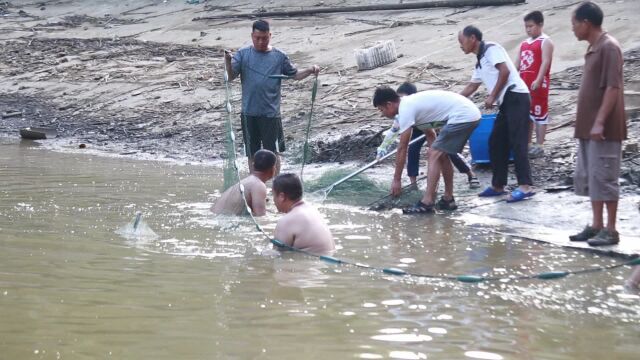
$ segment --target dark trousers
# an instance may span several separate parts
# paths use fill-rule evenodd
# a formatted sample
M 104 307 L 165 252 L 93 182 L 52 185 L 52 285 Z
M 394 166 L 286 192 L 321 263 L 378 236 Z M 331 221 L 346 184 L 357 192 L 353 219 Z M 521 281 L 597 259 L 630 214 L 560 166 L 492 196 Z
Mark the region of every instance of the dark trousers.
M 516 176 L 517 176 L 518 185 L 532 185 L 532 181 L 528 153 L 528 134 L 530 121 L 529 117 L 530 101 L 529 94 L 512 92 L 508 90 L 505 95 L 496 118 L 492 132 L 489 139 L 489 153 L 493 175 L 491 184 L 495 187 L 503 187 L 507 185 L 508 175 L 508 164 L 510 151 L 513 151 Z
M 419 173 L 419 166 L 420 152 L 423 145 L 427 138 L 425 138 L 409 146 L 408 152 L 407 169 L 407 175 L 417 177 Z M 458 154 L 453 155 L 448 153 L 448 155 L 452 163 L 460 173 L 466 174 L 470 171 L 470 167 L 466 163 L 464 159 Z M 413 129 L 411 140 L 413 140 L 419 136 L 424 134 L 421 130 Z

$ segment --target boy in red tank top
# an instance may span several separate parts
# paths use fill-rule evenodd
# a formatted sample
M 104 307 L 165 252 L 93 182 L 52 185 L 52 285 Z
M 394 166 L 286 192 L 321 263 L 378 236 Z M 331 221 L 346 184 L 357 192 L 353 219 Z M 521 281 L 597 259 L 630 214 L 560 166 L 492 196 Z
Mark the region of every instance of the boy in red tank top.
M 553 52 L 554 48 L 552 41 L 543 31 L 544 18 L 540 11 L 533 11 L 524 17 L 526 34 L 530 37 L 521 43 L 520 49 L 516 62 L 516 66 L 519 70 L 520 76 L 529 88 L 531 96 L 531 101 L 530 116 L 532 121 L 529 134 L 529 142 L 532 142 L 533 129 L 535 128 L 536 136 L 536 143 L 530 145 L 529 150 L 530 157 L 537 157 L 542 155 L 544 151 L 542 146 L 544 142 L 548 121 L 548 112 L 549 78 Z

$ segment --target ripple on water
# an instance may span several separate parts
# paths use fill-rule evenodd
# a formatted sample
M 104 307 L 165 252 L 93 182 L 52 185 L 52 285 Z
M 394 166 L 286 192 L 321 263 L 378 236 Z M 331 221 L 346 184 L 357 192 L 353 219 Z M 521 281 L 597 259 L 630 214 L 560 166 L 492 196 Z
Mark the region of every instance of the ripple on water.
M 410 333 L 412 334 L 393 334 L 377 335 L 370 337 L 374 340 L 393 342 L 412 343 L 427 342 L 432 340 L 432 336 L 421 334 L 416 334 Z
M 467 351 L 464 356 L 475 359 L 490 360 L 501 360 L 504 358 L 500 355 L 495 353 L 486 352 L 482 351 Z
M 400 299 L 392 299 L 388 300 L 385 300 L 381 302 L 383 305 L 390 306 L 396 306 L 401 305 L 405 303 L 405 301 Z
M 435 327 L 428 328 L 427 332 L 434 334 L 447 334 L 447 330 L 443 328 L 436 327 Z
M 393 351 L 389 352 L 389 357 L 393 359 L 399 359 L 416 360 L 427 359 L 427 358 L 426 354 L 422 353 L 417 353 L 409 351 Z
M 382 355 L 370 353 L 362 353 L 358 355 L 359 358 L 364 359 L 382 359 L 384 358 Z

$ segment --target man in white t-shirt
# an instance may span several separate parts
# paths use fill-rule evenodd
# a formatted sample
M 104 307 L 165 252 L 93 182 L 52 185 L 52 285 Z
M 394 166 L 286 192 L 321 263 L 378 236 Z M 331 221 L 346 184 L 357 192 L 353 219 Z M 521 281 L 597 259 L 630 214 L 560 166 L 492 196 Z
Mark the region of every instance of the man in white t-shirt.
M 514 202 L 523 200 L 536 194 L 531 190 L 532 182 L 528 153 L 528 140 L 530 97 L 528 88 L 523 81 L 504 48 L 496 43 L 482 41 L 482 32 L 474 26 L 467 26 L 459 34 L 458 38 L 461 48 L 465 54 L 474 53 L 477 58 L 477 63 L 470 81 L 460 94 L 466 97 L 472 95 L 483 83 L 489 93 L 485 101 L 485 108 L 490 109 L 497 105 L 499 109 L 489 141 L 489 153 L 493 174 L 491 186 L 486 188 L 479 196 L 500 196 L 505 194 L 505 186 L 507 186 L 509 154 L 513 150 L 515 170 L 519 187 L 512 191 L 506 202 Z
M 457 208 L 453 195 L 453 169 L 448 154 L 454 155 L 462 151 L 471 134 L 479 123 L 481 114 L 477 107 L 468 99 L 456 93 L 439 90 L 431 90 L 419 92 L 402 98 L 391 88 L 385 86 L 376 88 L 372 104 L 386 117 L 392 119 L 397 116 L 400 138 L 397 149 L 395 170 L 391 190 L 394 197 L 401 194 L 401 178 L 407 156 L 408 147 L 414 127 L 426 133 L 432 132 L 434 128 L 442 128 L 429 150 L 428 155 L 427 187 L 423 199 L 411 207 L 403 210 L 404 214 L 433 213 L 435 208 L 446 210 L 453 210 Z M 445 183 L 445 191 L 441 199 L 435 204 L 437 187 L 441 172 Z

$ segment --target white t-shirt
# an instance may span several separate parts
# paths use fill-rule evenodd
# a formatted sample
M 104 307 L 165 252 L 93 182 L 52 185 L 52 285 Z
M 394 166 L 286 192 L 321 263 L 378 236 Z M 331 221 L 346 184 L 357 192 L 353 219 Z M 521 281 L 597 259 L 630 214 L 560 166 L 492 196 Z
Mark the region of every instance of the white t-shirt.
M 496 100 L 499 106 L 501 104 L 507 89 L 511 86 L 516 85 L 511 90 L 512 92 L 523 93 L 529 93 L 528 87 L 521 78 L 518 71 L 509 57 L 505 49 L 499 44 L 492 42 L 485 42 L 485 46 L 492 45 L 488 47 L 480 61 L 481 67 L 474 70 L 471 80 L 472 83 L 483 83 L 489 92 L 491 93 L 494 89 L 498 80 L 499 72 L 495 65 L 502 63 L 506 64 L 510 72 L 507 82 Z
M 401 98 L 397 119 L 399 127 L 399 134 L 413 126 L 418 126 L 429 123 L 440 122 L 445 122 L 449 124 L 456 124 L 476 121 L 480 119 L 481 115 L 480 111 L 471 100 L 459 94 L 453 92 L 440 90 L 428 90 L 409 95 Z

